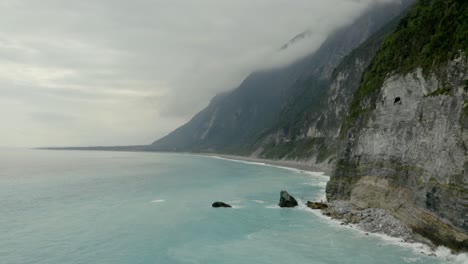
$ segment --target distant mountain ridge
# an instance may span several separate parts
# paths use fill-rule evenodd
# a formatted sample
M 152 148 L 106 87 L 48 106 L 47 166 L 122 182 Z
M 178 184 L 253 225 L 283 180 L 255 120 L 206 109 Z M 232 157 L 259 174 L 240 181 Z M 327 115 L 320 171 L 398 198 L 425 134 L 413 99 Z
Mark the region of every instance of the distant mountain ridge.
M 411 1 L 400 3 L 375 4 L 351 25 L 343 27 L 331 35 L 327 39 L 316 52 L 284 68 L 256 72 L 247 77 L 238 88 L 233 91 L 215 97 L 206 108 L 193 117 L 189 122 L 168 135 L 156 141 L 149 146 L 149 150 L 162 151 L 210 152 L 249 155 L 255 152 L 254 148 L 262 135 L 275 126 L 281 113 L 306 90 L 317 103 L 324 100 L 332 72 L 344 57 L 361 44 L 369 37 L 405 10 Z

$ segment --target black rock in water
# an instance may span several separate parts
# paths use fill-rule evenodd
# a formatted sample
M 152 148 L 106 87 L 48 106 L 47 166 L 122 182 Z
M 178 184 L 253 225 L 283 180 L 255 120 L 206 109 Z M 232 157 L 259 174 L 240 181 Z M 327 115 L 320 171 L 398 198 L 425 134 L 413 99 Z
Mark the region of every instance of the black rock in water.
M 287 191 L 283 190 L 282 189 L 279 205 L 281 207 L 293 207 L 298 206 L 298 204 L 295 198 L 288 193 Z
M 212 204 L 212 207 L 217 208 L 231 208 L 232 206 L 228 204 L 221 202 L 216 202 Z

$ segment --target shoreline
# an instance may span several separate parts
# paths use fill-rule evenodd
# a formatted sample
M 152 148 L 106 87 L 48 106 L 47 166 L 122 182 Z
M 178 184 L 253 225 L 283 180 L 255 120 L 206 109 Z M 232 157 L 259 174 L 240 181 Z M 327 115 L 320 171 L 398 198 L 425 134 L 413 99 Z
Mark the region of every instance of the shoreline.
M 241 156 L 222 154 L 200 153 L 186 153 L 186 154 L 202 156 L 215 158 L 219 158 L 236 161 L 241 161 L 255 163 L 261 163 L 272 166 L 277 167 L 290 168 L 295 169 L 300 171 L 317 172 L 324 173 L 324 176 L 330 176 L 332 170 L 328 164 L 313 164 L 315 165 L 310 164 L 305 161 L 283 160 L 274 160 L 258 158 L 246 156 Z
M 300 170 L 312 172 L 323 172 L 327 176 L 331 175 L 333 169 L 332 168 L 331 164 L 325 162 L 317 164 L 308 161 L 286 160 L 278 160 L 266 159 L 249 156 L 244 156 L 214 153 L 192 152 L 182 152 L 160 151 L 154 151 L 135 148 L 135 149 L 121 147 L 72 147 L 58 148 L 49 147 L 45 148 L 31 148 L 37 150 L 66 151 L 93 151 L 126 152 L 149 153 L 178 154 L 211 157 L 215 157 L 238 161 L 243 161 L 255 163 L 262 163 L 273 166 L 290 168 Z
M 391 241 L 400 246 L 410 248 L 423 255 L 441 258 L 452 263 L 465 263 L 468 258 L 468 254 L 464 252 L 456 254 L 452 253 L 448 248 L 442 247 L 434 247 L 429 243 L 412 238 L 397 236 L 390 235 L 380 229 L 368 230 L 359 223 L 353 223 L 352 220 L 357 214 L 361 214 L 363 212 L 356 212 L 354 208 L 348 208 L 342 204 L 337 206 L 332 205 L 330 209 L 333 209 L 337 212 L 333 212 L 334 216 L 327 215 L 327 211 L 321 210 L 313 210 L 307 207 L 303 208 L 318 216 L 322 219 L 335 226 L 346 228 L 357 231 L 365 235 L 370 235 L 379 237 L 385 241 Z M 67 151 L 98 151 L 121 152 L 156 153 L 169 154 L 188 155 L 221 159 L 228 160 L 232 162 L 245 162 L 260 166 L 265 165 L 285 169 L 291 169 L 299 171 L 304 171 L 318 173 L 325 173 L 320 176 L 328 177 L 331 173 L 331 169 L 329 164 L 323 164 L 312 165 L 305 161 L 281 160 L 271 160 L 245 156 L 241 156 L 211 153 L 172 152 L 146 151 L 124 150 L 114 150 L 68 149 L 59 149 Z M 367 214 L 368 216 L 375 217 L 375 210 L 384 210 L 377 208 L 367 208 L 373 211 Z M 366 227 L 372 228 L 376 226 L 372 223 Z M 336 203 L 336 201 L 329 202 L 325 202 L 330 205 Z M 44 150 L 59 150 L 57 149 L 41 149 Z M 339 202 L 350 203 L 346 201 L 337 201 Z M 380 215 L 385 218 L 388 216 Z M 392 216 L 387 213 L 386 215 Z
M 416 253 L 430 257 L 438 258 L 455 264 L 464 263 L 468 258 L 468 254 L 463 252 L 456 254 L 452 253 L 448 248 L 441 246 L 437 247 L 426 239 L 413 233 L 406 224 L 395 218 L 384 209 L 376 208 L 368 208 L 363 210 L 359 210 L 352 205 L 349 201 L 325 201 L 329 208 L 320 210 L 316 210 L 306 207 L 312 213 L 318 216 L 330 224 L 338 227 L 347 228 L 358 232 L 365 236 L 374 236 L 392 244 L 411 249 Z M 327 173 L 326 171 L 317 166 L 309 165 L 305 162 L 293 161 L 279 161 L 232 155 L 214 154 L 203 154 L 185 153 L 187 154 L 229 160 L 233 162 L 246 162 L 259 165 L 267 165 L 280 168 L 288 168 L 303 171 L 324 173 L 324 176 L 329 177 L 330 168 Z

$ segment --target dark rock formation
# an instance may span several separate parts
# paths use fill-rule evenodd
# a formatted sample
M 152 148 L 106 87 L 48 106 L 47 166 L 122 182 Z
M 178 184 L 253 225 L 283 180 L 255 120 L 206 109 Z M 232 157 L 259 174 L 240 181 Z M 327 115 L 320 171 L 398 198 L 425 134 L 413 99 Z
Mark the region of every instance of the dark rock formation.
M 402 238 L 405 242 L 429 242 L 420 238 L 416 238 L 410 228 L 405 224 L 391 215 L 390 213 L 383 209 L 369 208 L 366 209 L 358 208 L 349 202 L 343 201 L 335 201 L 327 203 L 327 208 L 324 208 L 321 213 L 334 219 L 338 219 L 344 221 L 340 225 L 356 224 L 358 228 L 367 232 L 382 233 L 394 237 Z
M 282 189 L 279 205 L 281 207 L 293 207 L 298 206 L 298 204 L 295 198 L 288 193 L 287 191 L 283 190 Z
M 231 208 L 232 206 L 223 202 L 216 202 L 212 204 L 212 207 L 217 208 Z
M 306 206 L 312 209 L 324 209 L 328 208 L 328 205 L 324 203 L 318 202 L 312 202 L 308 201 L 306 205 L 308 205 Z

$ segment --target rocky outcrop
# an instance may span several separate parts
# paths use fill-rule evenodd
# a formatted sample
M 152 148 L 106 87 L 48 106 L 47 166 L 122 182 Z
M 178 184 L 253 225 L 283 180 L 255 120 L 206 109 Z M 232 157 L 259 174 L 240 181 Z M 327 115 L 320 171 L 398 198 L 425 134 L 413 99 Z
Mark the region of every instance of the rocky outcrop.
M 328 200 L 347 200 L 358 208 L 382 208 L 407 225 L 415 232 L 428 238 L 436 245 L 444 245 L 455 251 L 468 251 L 468 138 L 468 38 L 460 38 L 468 33 L 466 14 L 468 10 L 468 2 L 452 0 L 419 1 L 401 22 L 394 33 L 389 36 L 363 76 L 361 84 L 354 96 L 348 116 L 343 124 L 340 135 L 342 142 L 337 160 L 337 167 L 328 184 L 326 192 Z M 443 21 L 455 21 L 450 24 Z
M 323 214 L 335 219 L 343 220 L 343 224 L 355 224 L 360 229 L 367 232 L 378 233 L 382 233 L 394 237 L 402 238 L 405 242 L 414 242 L 415 240 L 413 233 L 409 227 L 383 209 L 369 208 L 365 209 L 359 208 L 348 202 L 342 201 L 336 201 L 328 204 L 328 207 L 322 210 Z
M 318 209 L 324 209 L 328 208 L 328 205 L 326 203 L 318 202 L 314 202 L 308 201 L 306 204 L 306 206 L 310 208 L 315 210 Z
M 280 194 L 280 199 L 279 206 L 282 207 L 294 207 L 298 206 L 298 203 L 294 197 L 290 195 L 287 191 L 283 190 L 282 190 Z
M 374 207 L 387 209 L 396 217 L 406 223 L 416 232 L 428 237 L 436 244 L 446 245 L 455 250 L 468 250 L 468 176 L 466 172 L 468 167 L 467 149 L 468 139 L 467 93 L 468 89 L 464 80 L 468 79 L 468 65 L 466 56 L 462 55 L 449 63 L 442 76 L 431 75 L 425 77 L 420 68 L 406 75 L 396 75 L 388 77 L 381 89 L 377 105 L 363 125 L 358 130 L 350 131 L 339 160 L 339 167 L 327 187 L 327 195 L 330 200 L 347 199 L 360 208 Z M 449 91 L 444 93 L 439 92 L 450 87 Z M 399 102 L 395 103 L 395 98 L 400 98 Z
M 212 204 L 212 207 L 217 208 L 231 208 L 232 206 L 223 202 L 216 202 Z

